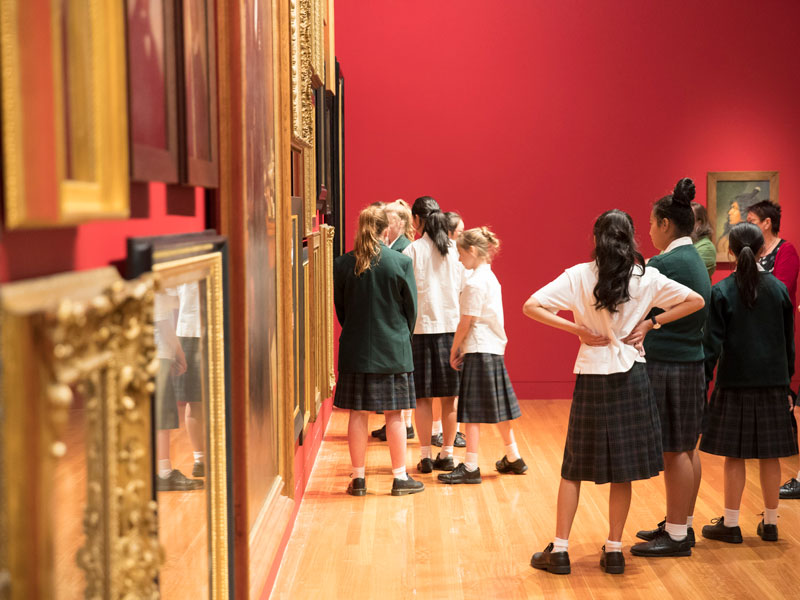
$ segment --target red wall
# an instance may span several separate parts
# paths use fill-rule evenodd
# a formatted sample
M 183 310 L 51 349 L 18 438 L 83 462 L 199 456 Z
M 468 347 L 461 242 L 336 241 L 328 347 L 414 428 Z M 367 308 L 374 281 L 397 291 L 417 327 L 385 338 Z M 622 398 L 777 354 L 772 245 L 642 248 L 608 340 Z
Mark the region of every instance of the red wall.
M 336 0 L 337 55 L 342 64 L 346 90 L 346 183 L 348 223 L 355 224 L 358 210 L 372 201 L 433 195 L 445 209 L 463 213 L 467 227 L 490 224 L 504 243 L 494 268 L 503 286 L 508 344 L 506 363 L 521 398 L 569 397 L 578 340 L 523 318 L 520 307 L 530 294 L 572 264 L 589 260 L 592 221 L 604 210 L 616 207 L 631 212 L 645 256 L 656 253 L 647 234 L 650 205 L 684 175 L 696 179 L 699 202 L 706 203 L 706 172 L 732 170 L 780 170 L 780 202 L 787 207 L 782 235 L 800 242 L 800 212 L 795 208 L 800 186 L 800 82 L 796 67 L 800 62 L 797 27 L 800 22 L 800 3 L 791 0 L 733 3 L 725 0 L 656 2 L 598 0 L 593 2 L 528 0 L 438 0 Z
M 12 281 L 74 270 L 84 270 L 111 264 L 123 268 L 126 256 L 126 237 L 150 236 L 201 231 L 205 228 L 204 189 L 165 185 L 161 183 L 131 184 L 131 219 L 93 222 L 74 227 L 34 230 L 3 231 L 0 235 L 0 282 Z

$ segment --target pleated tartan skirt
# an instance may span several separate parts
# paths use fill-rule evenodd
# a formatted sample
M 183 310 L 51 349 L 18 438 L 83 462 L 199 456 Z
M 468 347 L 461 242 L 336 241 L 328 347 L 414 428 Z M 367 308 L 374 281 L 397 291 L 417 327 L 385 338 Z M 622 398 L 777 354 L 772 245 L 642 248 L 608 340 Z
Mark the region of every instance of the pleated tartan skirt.
M 489 353 L 468 353 L 463 358 L 457 415 L 458 423 L 496 423 L 519 418 L 521 414 L 519 404 L 506 370 L 503 356 Z
M 659 415 L 650 387 L 645 364 L 635 363 L 628 372 L 605 375 L 578 375 L 573 396 L 562 466 L 562 478 L 575 481 L 582 480 L 598 483 L 620 483 L 653 477 L 663 470 L 663 459 Z
M 705 395 L 705 378 L 703 362 L 672 362 L 647 360 L 647 368 L 651 389 L 659 412 L 662 437 L 663 452 L 687 452 L 695 449 L 701 433 L 706 402 Z
M 367 411 L 389 411 L 416 408 L 416 401 L 414 379 L 414 373 L 381 374 L 369 373 L 339 373 L 334 396 L 334 406 L 344 409 Z
M 451 367 L 449 360 L 454 333 L 442 333 L 438 334 L 413 334 L 412 339 L 412 348 L 416 394 L 416 398 L 450 397 L 459 395 L 460 372 Z
M 797 436 L 792 424 L 792 416 L 787 399 L 788 389 L 784 386 L 763 388 L 739 388 L 715 389 L 710 400 L 705 428 L 700 444 L 700 450 L 717 455 L 734 458 L 778 458 L 798 454 Z

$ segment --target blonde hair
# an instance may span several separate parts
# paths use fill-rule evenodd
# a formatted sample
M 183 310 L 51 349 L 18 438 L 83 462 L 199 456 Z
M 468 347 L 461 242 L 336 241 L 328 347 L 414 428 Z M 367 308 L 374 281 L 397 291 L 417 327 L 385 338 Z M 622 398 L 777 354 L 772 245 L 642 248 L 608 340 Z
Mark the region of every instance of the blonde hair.
M 373 266 L 373 260 L 380 256 L 380 246 L 382 234 L 388 226 L 388 219 L 385 211 L 382 207 L 371 205 L 361 211 L 359 218 L 359 226 L 356 234 L 353 253 L 356 259 L 354 273 L 358 276 Z
M 413 224 L 412 212 L 410 207 L 403 199 L 397 199 L 397 200 L 387 205 L 387 210 L 391 211 L 398 215 L 403 222 L 404 228 L 404 234 L 410 241 L 414 241 L 415 231 Z
M 461 233 L 456 242 L 458 247 L 464 250 L 468 250 L 473 247 L 477 249 L 479 256 L 491 262 L 499 251 L 500 241 L 488 227 L 482 226 L 483 227 L 469 229 Z

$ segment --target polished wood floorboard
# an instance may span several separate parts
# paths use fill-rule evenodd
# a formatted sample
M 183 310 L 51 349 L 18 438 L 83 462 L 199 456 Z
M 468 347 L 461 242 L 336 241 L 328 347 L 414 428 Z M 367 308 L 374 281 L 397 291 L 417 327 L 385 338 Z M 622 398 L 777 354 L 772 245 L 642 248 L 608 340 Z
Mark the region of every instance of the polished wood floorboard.
M 483 485 L 441 485 L 434 475 L 417 475 L 418 440 L 409 440 L 408 456 L 409 472 L 426 483 L 426 491 L 408 497 L 392 497 L 389 453 L 385 443 L 370 440 L 367 458 L 367 497 L 349 497 L 345 492 L 351 470 L 346 438 L 347 412 L 334 410 L 271 596 L 275 598 L 443 599 L 490 598 L 800 598 L 800 500 L 781 501 L 778 543 L 764 542 L 754 533 L 763 509 L 756 461 L 750 461 L 740 520 L 745 541 L 741 546 L 706 540 L 699 536 L 702 526 L 722 513 L 723 458 L 703 454 L 704 477 L 695 514 L 698 541 L 692 557 L 649 559 L 629 555 L 637 530 L 652 527 L 664 517 L 665 496 L 662 477 L 634 483 L 632 504 L 623 539 L 626 567 L 625 575 L 607 575 L 599 569 L 599 551 L 607 537 L 607 485 L 583 484 L 581 500 L 570 539 L 571 576 L 558 576 L 530 568 L 531 553 L 542 550 L 554 536 L 556 496 L 569 409 L 569 401 L 522 401 L 522 417 L 514 424 L 519 449 L 530 468 L 524 476 L 499 475 L 493 465 L 503 454 L 502 441 L 494 426 L 483 425 L 480 457 Z M 783 467 L 786 480 L 796 466 L 795 459 L 787 459 Z M 383 416 L 370 416 L 370 430 L 382 426 Z M 456 449 L 456 456 L 463 460 L 464 449 Z

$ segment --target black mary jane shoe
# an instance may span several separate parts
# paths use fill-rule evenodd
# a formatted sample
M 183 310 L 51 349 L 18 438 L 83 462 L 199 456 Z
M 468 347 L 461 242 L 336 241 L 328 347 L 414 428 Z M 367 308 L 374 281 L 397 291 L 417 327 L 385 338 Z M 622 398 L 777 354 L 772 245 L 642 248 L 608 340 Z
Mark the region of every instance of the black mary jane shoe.
M 547 571 L 554 574 L 569 574 L 571 571 L 569 555 L 567 551 L 557 552 L 552 552 L 554 545 L 551 541 L 544 551 L 535 553 L 531 559 L 531 566 L 534 568 Z
M 602 551 L 600 561 L 600 565 L 606 573 L 613 574 L 620 574 L 624 573 L 625 565 L 625 560 L 622 551 L 607 552 L 604 544 Z
M 645 542 L 638 543 L 631 547 L 630 551 L 634 556 L 653 557 L 676 557 L 691 556 L 692 552 L 688 534 L 683 540 L 677 541 L 673 539 L 666 530 L 661 530 L 652 540 Z
M 405 479 L 394 478 L 393 485 L 391 492 L 391 496 L 400 496 L 418 493 L 424 491 L 425 487 L 421 481 L 416 481 L 409 476 Z
M 365 478 L 353 478 L 350 482 L 347 489 L 347 493 L 353 496 L 366 496 L 366 489 Z
M 720 517 L 711 520 L 711 525 L 703 526 L 702 533 L 703 537 L 710 539 L 731 543 L 739 544 L 743 542 L 740 526 L 728 527 L 724 525 L 724 517 Z

